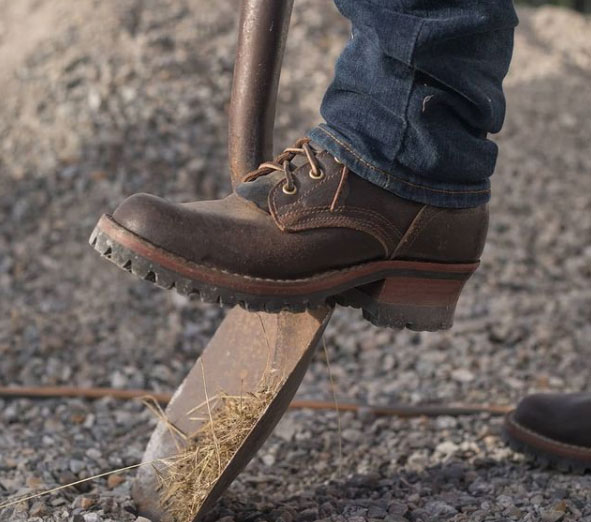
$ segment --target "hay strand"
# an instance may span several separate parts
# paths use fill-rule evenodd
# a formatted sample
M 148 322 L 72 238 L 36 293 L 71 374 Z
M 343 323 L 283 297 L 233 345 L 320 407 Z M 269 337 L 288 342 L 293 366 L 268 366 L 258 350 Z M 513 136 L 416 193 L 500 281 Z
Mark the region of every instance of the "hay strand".
M 343 458 L 342 429 L 341 413 L 338 400 L 337 398 L 335 381 L 333 375 L 327 346 L 324 334 L 322 337 L 323 349 L 327 366 L 328 375 L 336 413 L 337 417 L 337 426 L 338 448 L 338 458 L 337 477 L 340 478 L 342 474 Z
M 47 490 L 26 496 L 14 498 L 4 503 L 0 503 L 0 510 L 3 510 L 21 503 L 48 495 L 58 492 L 71 487 L 101 478 L 102 478 L 112 475 L 118 474 L 141 467 L 145 465 L 153 464 L 156 460 L 151 462 L 147 462 L 136 464 L 122 468 L 99 474 Z
M 274 399 L 279 388 L 279 382 L 273 385 L 263 382 L 256 391 L 238 396 L 218 393 L 216 409 L 212 410 L 207 402 L 209 420 L 188 440 L 185 449 L 178 454 L 164 461 L 166 465 L 160 469 L 158 474 L 160 499 L 163 508 L 176 522 L 188 522 L 192 521 L 221 475 Z

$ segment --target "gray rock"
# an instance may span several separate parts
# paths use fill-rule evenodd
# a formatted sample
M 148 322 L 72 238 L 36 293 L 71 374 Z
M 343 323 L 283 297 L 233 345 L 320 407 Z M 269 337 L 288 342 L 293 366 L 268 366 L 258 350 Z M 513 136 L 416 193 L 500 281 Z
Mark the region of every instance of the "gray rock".
M 559 522 L 564 519 L 565 515 L 566 514 L 562 511 L 549 510 L 551 511 L 544 511 L 540 514 L 542 522 Z
M 33 517 L 41 517 L 47 514 L 48 510 L 48 509 L 45 503 L 41 501 L 38 501 L 33 504 L 29 511 L 29 514 Z

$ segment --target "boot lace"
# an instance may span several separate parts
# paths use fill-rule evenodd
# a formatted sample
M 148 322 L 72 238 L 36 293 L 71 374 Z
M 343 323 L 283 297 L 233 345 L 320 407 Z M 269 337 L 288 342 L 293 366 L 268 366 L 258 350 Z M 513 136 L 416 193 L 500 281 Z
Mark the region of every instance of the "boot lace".
M 293 160 L 298 156 L 305 156 L 310 167 L 309 176 L 313 179 L 319 180 L 323 178 L 325 174 L 316 157 L 316 151 L 311 147 L 309 138 L 302 138 L 295 143 L 293 147 L 287 148 L 272 161 L 263 163 L 254 171 L 248 174 L 244 180 L 245 182 L 252 181 L 261 176 L 277 171 L 285 173 L 285 181 L 282 187 L 283 192 L 287 194 L 294 194 L 298 191 L 295 182 Z

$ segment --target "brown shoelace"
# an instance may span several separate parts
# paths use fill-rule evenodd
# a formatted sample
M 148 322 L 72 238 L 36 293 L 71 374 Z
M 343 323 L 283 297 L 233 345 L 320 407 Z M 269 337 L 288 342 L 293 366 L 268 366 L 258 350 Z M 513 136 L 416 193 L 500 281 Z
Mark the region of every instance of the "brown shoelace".
M 293 147 L 287 148 L 272 161 L 263 163 L 254 171 L 248 174 L 244 180 L 246 182 L 255 180 L 259 177 L 277 171 L 285 173 L 285 182 L 282 188 L 284 193 L 289 194 L 295 194 L 297 190 L 293 173 L 294 169 L 292 162 L 296 156 L 301 155 L 305 156 L 310 167 L 309 175 L 313 179 L 322 179 L 325 174 L 320 166 L 316 156 L 316 151 L 311 147 L 309 138 L 302 138 L 295 143 Z

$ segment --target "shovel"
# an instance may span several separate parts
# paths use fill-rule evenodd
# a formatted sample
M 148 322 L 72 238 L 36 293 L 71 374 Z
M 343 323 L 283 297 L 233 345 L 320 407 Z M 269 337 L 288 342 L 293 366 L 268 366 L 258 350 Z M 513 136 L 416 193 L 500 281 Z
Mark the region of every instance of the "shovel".
M 265 386 L 265 401 L 232 449 L 231 455 L 222 461 L 219 454 L 219 436 L 213 434 L 217 472 L 194 513 L 182 515 L 188 520 L 200 521 L 206 513 L 253 457 L 286 411 L 303 378 L 315 349 L 333 311 L 328 307 L 302 313 L 283 312 L 275 314 L 249 312 L 238 307 L 231 310 L 173 397 L 152 435 L 143 458 L 145 465 L 139 471 L 134 483 L 132 493 L 140 514 L 154 521 L 174 521 L 179 510 L 163 504 L 161 490 L 162 477 L 166 475 L 168 465 L 192 443 L 198 455 L 200 434 L 205 436 L 224 407 L 222 397 L 255 398 Z M 272 143 L 277 91 L 293 0 L 242 0 L 239 34 L 231 103 L 229 137 L 229 156 L 233 185 L 239 183 L 245 175 L 272 156 Z

